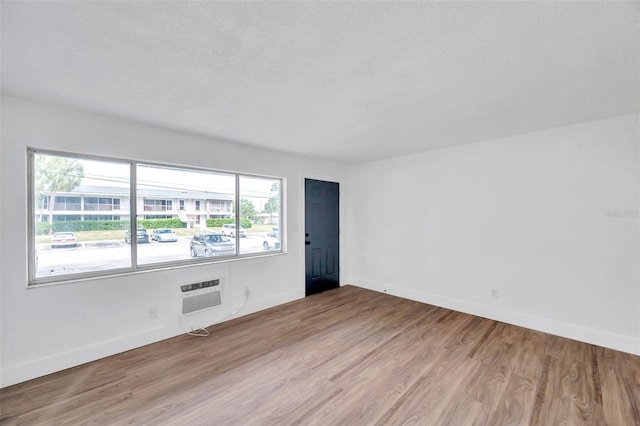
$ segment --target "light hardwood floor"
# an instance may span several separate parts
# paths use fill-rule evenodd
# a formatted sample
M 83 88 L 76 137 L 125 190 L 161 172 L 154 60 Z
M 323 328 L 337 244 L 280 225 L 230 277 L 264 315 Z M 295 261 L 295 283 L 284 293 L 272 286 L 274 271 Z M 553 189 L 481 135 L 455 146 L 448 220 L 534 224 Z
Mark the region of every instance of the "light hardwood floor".
M 354 425 L 399 424 L 432 425 L 561 425 L 640 425 L 640 357 L 350 286 L 344 287 L 211 327 L 208 338 L 181 336 L 0 390 L 0 424 L 26 424 L 281 425 Z

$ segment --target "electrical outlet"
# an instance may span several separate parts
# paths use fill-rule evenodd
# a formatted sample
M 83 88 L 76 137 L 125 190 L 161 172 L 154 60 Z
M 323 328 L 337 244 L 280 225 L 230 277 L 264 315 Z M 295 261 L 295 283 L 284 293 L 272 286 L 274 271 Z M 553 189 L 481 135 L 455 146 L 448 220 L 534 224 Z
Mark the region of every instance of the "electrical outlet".
M 492 299 L 499 299 L 499 290 L 497 289 L 491 289 L 490 291 L 490 295 Z
M 157 319 L 158 317 L 158 307 L 156 306 L 152 306 L 154 307 L 150 307 L 148 311 L 148 315 L 149 319 Z
M 250 295 L 250 291 L 249 287 L 245 287 L 244 292 L 245 299 L 249 299 Z

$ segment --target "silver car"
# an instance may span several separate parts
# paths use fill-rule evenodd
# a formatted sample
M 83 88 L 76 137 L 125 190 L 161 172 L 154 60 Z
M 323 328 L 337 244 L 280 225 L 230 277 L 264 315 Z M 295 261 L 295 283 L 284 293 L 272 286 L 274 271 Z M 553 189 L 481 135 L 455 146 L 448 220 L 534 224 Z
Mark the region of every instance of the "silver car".
M 216 256 L 235 255 L 235 244 L 224 235 L 220 233 L 198 233 L 193 236 L 190 245 L 190 253 L 192 257 L 203 256 L 207 257 L 212 256 Z

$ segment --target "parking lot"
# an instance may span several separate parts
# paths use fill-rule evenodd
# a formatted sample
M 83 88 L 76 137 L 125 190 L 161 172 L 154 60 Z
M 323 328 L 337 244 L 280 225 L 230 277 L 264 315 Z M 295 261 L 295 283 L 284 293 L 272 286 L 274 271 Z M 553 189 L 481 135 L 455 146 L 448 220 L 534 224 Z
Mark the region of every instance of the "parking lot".
M 131 267 L 130 245 L 121 240 L 115 241 L 81 242 L 75 247 L 51 248 L 50 244 L 37 244 L 37 266 L 36 277 L 41 277 Z M 140 265 L 190 259 L 190 245 L 191 237 L 179 237 L 177 242 L 169 242 L 161 243 L 153 241 L 138 245 L 138 261 Z M 264 252 L 263 244 L 264 238 L 262 234 L 248 234 L 246 238 L 240 238 L 240 254 Z

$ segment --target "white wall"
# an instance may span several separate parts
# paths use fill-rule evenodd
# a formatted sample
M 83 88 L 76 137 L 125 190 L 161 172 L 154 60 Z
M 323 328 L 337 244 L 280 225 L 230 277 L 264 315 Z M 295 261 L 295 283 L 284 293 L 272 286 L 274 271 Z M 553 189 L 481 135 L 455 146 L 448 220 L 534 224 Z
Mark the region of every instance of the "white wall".
M 630 352 L 640 354 L 639 209 L 639 153 L 640 127 L 638 115 L 631 115 L 472 144 L 351 167 L 342 196 L 349 208 L 343 223 L 348 232 L 344 248 L 346 261 L 342 281 L 442 306 Z M 490 298 L 490 289 L 499 290 L 499 299 Z
M 0 386 L 5 386 L 182 333 L 192 322 L 180 323 L 177 285 L 219 275 L 226 282 L 224 306 L 192 320 L 198 326 L 217 322 L 242 303 L 244 287 L 250 287 L 251 298 L 242 315 L 304 296 L 304 256 L 303 177 L 341 182 L 342 282 L 357 285 L 640 354 L 639 209 L 640 116 L 626 116 L 350 167 L 305 159 L 79 111 L 4 97 L 2 101 L 2 132 L 0 158 Z M 26 146 L 41 148 L 280 176 L 287 179 L 288 254 L 283 255 L 30 289 L 26 289 Z M 148 308 L 159 306 L 159 319 L 148 320 Z M 490 299 L 489 289 L 499 289 L 499 299 Z
M 0 230 L 1 366 L 0 386 L 5 386 L 183 333 L 183 329 L 211 324 L 225 318 L 236 308 L 242 305 L 244 288 L 249 286 L 251 297 L 241 315 L 304 297 L 304 218 L 303 213 L 304 177 L 317 177 L 340 182 L 344 173 L 343 166 L 286 155 L 184 133 L 59 107 L 4 97 L 2 101 L 2 134 L 0 184 L 1 226 Z M 287 186 L 286 210 L 288 254 L 163 271 L 150 272 L 83 282 L 27 289 L 26 148 L 30 147 L 203 167 L 285 177 Z M 178 285 L 212 277 L 222 277 L 224 306 L 180 323 Z M 159 318 L 149 320 L 149 307 L 159 306 Z

